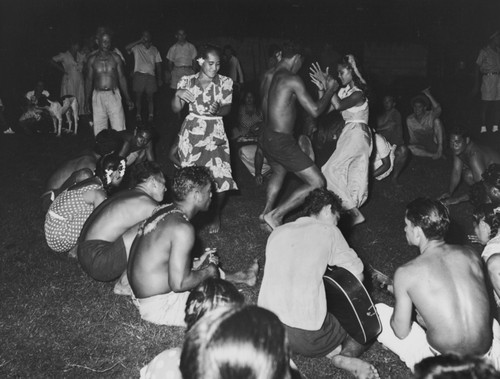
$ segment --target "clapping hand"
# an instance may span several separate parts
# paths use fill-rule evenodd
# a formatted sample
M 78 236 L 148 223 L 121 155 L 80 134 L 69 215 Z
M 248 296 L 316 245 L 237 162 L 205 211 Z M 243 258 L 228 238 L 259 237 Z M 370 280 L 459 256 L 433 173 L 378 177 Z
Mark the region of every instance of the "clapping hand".
M 193 93 L 186 89 L 180 89 L 176 91 L 176 96 L 182 100 L 188 103 L 191 103 L 195 101 L 195 97 L 193 94 Z
M 320 65 L 316 62 L 311 65 L 310 70 L 309 77 L 310 75 L 311 80 L 318 88 L 321 91 L 325 90 L 327 86 L 327 80 L 329 72 L 327 67 L 325 72 L 322 71 Z
M 218 112 L 220 107 L 220 103 L 216 101 L 212 103 L 211 103 L 208 111 L 210 115 L 216 116 Z

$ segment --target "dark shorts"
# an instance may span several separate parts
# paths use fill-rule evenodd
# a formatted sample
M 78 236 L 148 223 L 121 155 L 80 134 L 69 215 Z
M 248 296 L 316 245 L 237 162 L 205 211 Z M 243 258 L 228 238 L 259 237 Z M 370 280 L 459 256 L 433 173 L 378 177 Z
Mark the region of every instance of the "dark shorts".
M 122 238 L 120 237 L 117 241 L 111 242 L 100 240 L 95 240 L 83 241 L 78 243 L 78 260 L 83 270 L 94 279 L 100 281 L 111 281 L 117 279 L 127 269 L 127 258 L 126 249 Z
M 134 72 L 133 77 L 133 92 L 145 92 L 148 94 L 152 94 L 156 92 L 157 88 L 156 77 L 152 75 L 138 72 Z
M 260 137 L 260 143 L 266 158 L 270 164 L 277 163 L 284 167 L 288 172 L 298 172 L 308 168 L 314 165 L 314 162 L 300 148 L 293 135 L 275 132 L 266 129 Z
M 295 328 L 283 324 L 286 330 L 291 350 L 306 357 L 324 357 L 334 350 L 346 340 L 347 333 L 336 318 L 332 314 L 328 313 L 323 324 L 320 329 L 316 331 L 312 331 Z

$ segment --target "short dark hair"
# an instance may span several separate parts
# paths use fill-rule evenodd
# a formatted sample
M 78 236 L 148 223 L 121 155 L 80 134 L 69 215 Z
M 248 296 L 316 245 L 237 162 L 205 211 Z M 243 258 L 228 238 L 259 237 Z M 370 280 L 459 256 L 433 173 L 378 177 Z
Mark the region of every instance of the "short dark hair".
M 448 210 L 442 202 L 426 198 L 417 198 L 408 204 L 406 210 L 406 217 L 413 225 L 421 228 L 426 238 L 430 240 L 438 240 L 443 239 L 447 232 L 450 224 L 450 219 Z
M 188 194 L 192 191 L 203 187 L 214 182 L 208 167 L 192 166 L 190 167 L 185 167 L 178 170 L 174 176 L 172 190 L 174 199 L 178 201 L 182 201 L 186 199 Z
M 475 224 L 479 224 L 480 221 L 484 221 L 490 228 L 490 239 L 496 236 L 498 232 L 500 225 L 500 208 L 491 203 L 487 203 L 489 204 L 484 204 L 477 206 L 473 212 L 473 219 Z
M 430 104 L 429 105 L 429 100 L 426 95 L 420 94 L 418 95 L 417 95 L 411 99 L 411 105 L 413 108 L 415 104 L 418 103 L 422 104 L 426 109 L 429 108 Z
M 243 305 L 244 301 L 244 297 L 233 284 L 225 280 L 217 278 L 208 278 L 191 291 L 186 302 L 185 313 L 185 320 L 188 330 L 205 314 L 212 310 L 222 306 L 239 305 Z
M 500 165 L 498 164 L 492 163 L 494 164 L 489 165 L 487 169 L 483 172 L 482 177 L 485 183 L 500 189 Z
M 452 353 L 441 355 L 426 358 L 415 365 L 415 379 L 468 379 L 472 378 L 489 379 L 498 379 L 500 376 L 493 366 L 480 357 L 468 356 L 462 356 Z
M 118 152 L 121 147 L 123 143 L 123 140 L 121 136 L 118 131 L 111 129 L 106 129 L 99 132 L 95 138 L 95 142 L 94 151 L 101 156 L 115 152 Z
M 220 59 L 222 55 L 221 49 L 219 47 L 212 44 L 205 44 L 200 47 L 198 57 L 199 58 L 207 59 L 208 57 L 208 53 L 215 53 Z
M 453 127 L 449 133 L 449 136 L 454 135 L 460 136 L 464 139 L 469 138 L 469 136 L 467 132 L 463 126 L 461 125 L 457 125 Z
M 302 44 L 296 41 L 292 40 L 287 41 L 283 43 L 282 53 L 282 57 L 285 58 L 291 58 L 297 54 L 303 56 L 305 55 L 305 51 Z
M 139 184 L 146 182 L 150 177 L 154 177 L 158 178 L 160 177 L 164 177 L 164 173 L 163 173 L 159 164 L 155 162 L 151 162 L 146 160 L 146 161 L 133 165 L 131 170 L 132 188 Z
M 284 327 L 277 316 L 268 310 L 252 305 L 244 307 L 219 308 L 208 313 L 197 322 L 186 335 L 179 366 L 183 379 L 224 378 L 261 378 L 284 379 L 290 372 L 289 350 Z
M 483 204 L 487 203 L 491 203 L 491 199 L 489 197 L 485 184 L 483 180 L 480 181 L 475 183 L 470 186 L 469 193 L 469 200 L 471 204 L 475 207 L 477 207 Z
M 342 201 L 336 194 L 331 191 L 324 188 L 320 188 L 316 189 L 309 193 L 304 202 L 305 213 L 309 216 L 319 214 L 322 209 L 327 205 L 331 205 L 331 210 L 333 214 L 341 212 L 341 207 Z

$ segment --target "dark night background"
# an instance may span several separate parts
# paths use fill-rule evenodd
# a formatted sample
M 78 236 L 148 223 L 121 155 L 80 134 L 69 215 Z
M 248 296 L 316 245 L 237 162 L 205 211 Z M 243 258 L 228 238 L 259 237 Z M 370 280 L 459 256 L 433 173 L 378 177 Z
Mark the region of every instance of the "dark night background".
M 329 41 L 341 53 L 355 53 L 363 62 L 363 47 L 372 44 L 421 45 L 427 49 L 427 77 L 442 77 L 450 73 L 458 59 L 463 59 L 471 70 L 478 52 L 492 32 L 500 27 L 500 0 L 456 0 L 452 1 L 408 0 L 246 0 L 186 0 L 182 1 L 158 0 L 133 1 L 129 0 L 0 0 L 0 23 L 1 27 L 0 96 L 9 109 L 12 102 L 32 87 L 37 79 L 43 79 L 51 93 L 59 93 L 60 75 L 46 63 L 59 52 L 66 50 L 69 40 L 74 37 L 82 39 L 92 35 L 98 25 L 108 25 L 115 31 L 114 44 L 124 52 L 124 45 L 136 39 L 142 29 L 147 28 L 153 32 L 153 42 L 164 58 L 168 47 L 175 42 L 174 34 L 177 27 L 184 26 L 188 32 L 188 39 L 194 43 L 227 36 L 235 39 L 256 38 L 265 42 L 273 38 L 300 37 L 311 46 L 313 52 L 319 52 L 324 42 Z

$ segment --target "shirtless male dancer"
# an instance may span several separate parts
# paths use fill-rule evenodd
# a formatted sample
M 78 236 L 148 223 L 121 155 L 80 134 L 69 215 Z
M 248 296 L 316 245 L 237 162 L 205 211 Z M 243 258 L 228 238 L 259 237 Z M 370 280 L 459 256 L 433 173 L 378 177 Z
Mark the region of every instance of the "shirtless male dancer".
M 453 165 L 448 192 L 445 193 L 439 198 L 447 205 L 457 204 L 469 200 L 469 194 L 452 197 L 461 180 L 465 181 L 470 186 L 481 181 L 483 174 L 491 164 L 500 164 L 500 154 L 490 147 L 478 144 L 470 139 L 461 128 L 456 128 L 450 132 L 449 144 L 453 154 Z
M 128 277 L 133 293 L 133 300 L 144 320 L 157 324 L 185 326 L 184 321 L 186 302 L 191 290 L 207 278 L 219 276 L 218 261 L 208 254 L 204 254 L 199 260 L 200 264 L 193 267 L 192 249 L 195 242 L 195 230 L 190 221 L 198 212 L 209 210 L 212 194 L 212 178 L 207 168 L 199 166 L 181 168 L 175 175 L 172 187 L 174 203 L 163 206 L 141 226 L 132 245 L 128 265 Z M 253 264 L 248 270 L 225 275 L 225 279 L 234 283 L 242 283 L 251 286 L 255 285 L 258 264 L 255 260 Z
M 134 105 L 130 98 L 125 77 L 123 71 L 123 63 L 118 54 L 111 50 L 111 38 L 110 34 L 105 32 L 99 35 L 97 39 L 99 49 L 89 56 L 87 64 L 87 73 L 85 85 L 85 109 L 89 111 L 90 102 L 92 102 L 94 135 L 96 136 L 101 130 L 107 129 L 109 118 L 112 129 L 119 131 L 125 130 L 125 117 L 123 109 L 119 87 L 123 93 L 130 111 Z
M 376 305 L 384 329 L 378 337 L 378 341 L 397 354 L 412 371 L 415 364 L 427 357 L 450 353 L 483 356 L 498 369 L 500 361 L 499 325 L 491 316 L 488 292 L 481 258 L 471 247 L 447 244 L 444 240 L 450 221 L 447 208 L 438 201 L 419 197 L 407 206 L 405 220 L 405 231 L 408 244 L 419 247 L 420 255 L 397 269 L 395 274 L 392 288 L 395 298 L 395 309 L 381 303 Z M 412 320 L 416 309 L 416 323 Z
M 120 192 L 101 204 L 90 216 L 83 227 L 78 245 L 78 259 L 84 271 L 93 278 L 100 281 L 113 281 L 126 272 L 127 260 L 132 243 L 136 235 L 140 222 L 151 216 L 158 205 L 163 199 L 165 191 L 165 178 L 158 164 L 146 161 L 133 167 L 132 178 L 136 184 L 134 188 Z M 115 294 L 130 294 L 125 275 L 115 286 Z
M 334 93 L 338 88 L 338 83 L 331 78 L 328 79 L 327 88 L 323 96 L 316 103 L 307 92 L 303 81 L 297 74 L 303 63 L 303 58 L 300 46 L 293 42 L 288 42 L 283 45 L 282 58 L 275 68 L 272 68 L 265 73 L 260 86 L 261 97 L 263 102 L 262 107 L 264 118 L 264 128 L 260 141 L 264 154 L 272 169 L 267 188 L 266 205 L 259 219 L 273 229 L 282 224 L 283 217 L 290 211 L 302 203 L 309 192 L 325 185 L 325 181 L 320 171 L 308 155 L 303 152 L 293 136 L 293 131 L 296 119 L 296 99 L 308 114 L 316 118 L 326 109 Z M 294 172 L 304 183 L 277 207 L 273 209 L 274 204 L 281 188 L 287 172 Z

